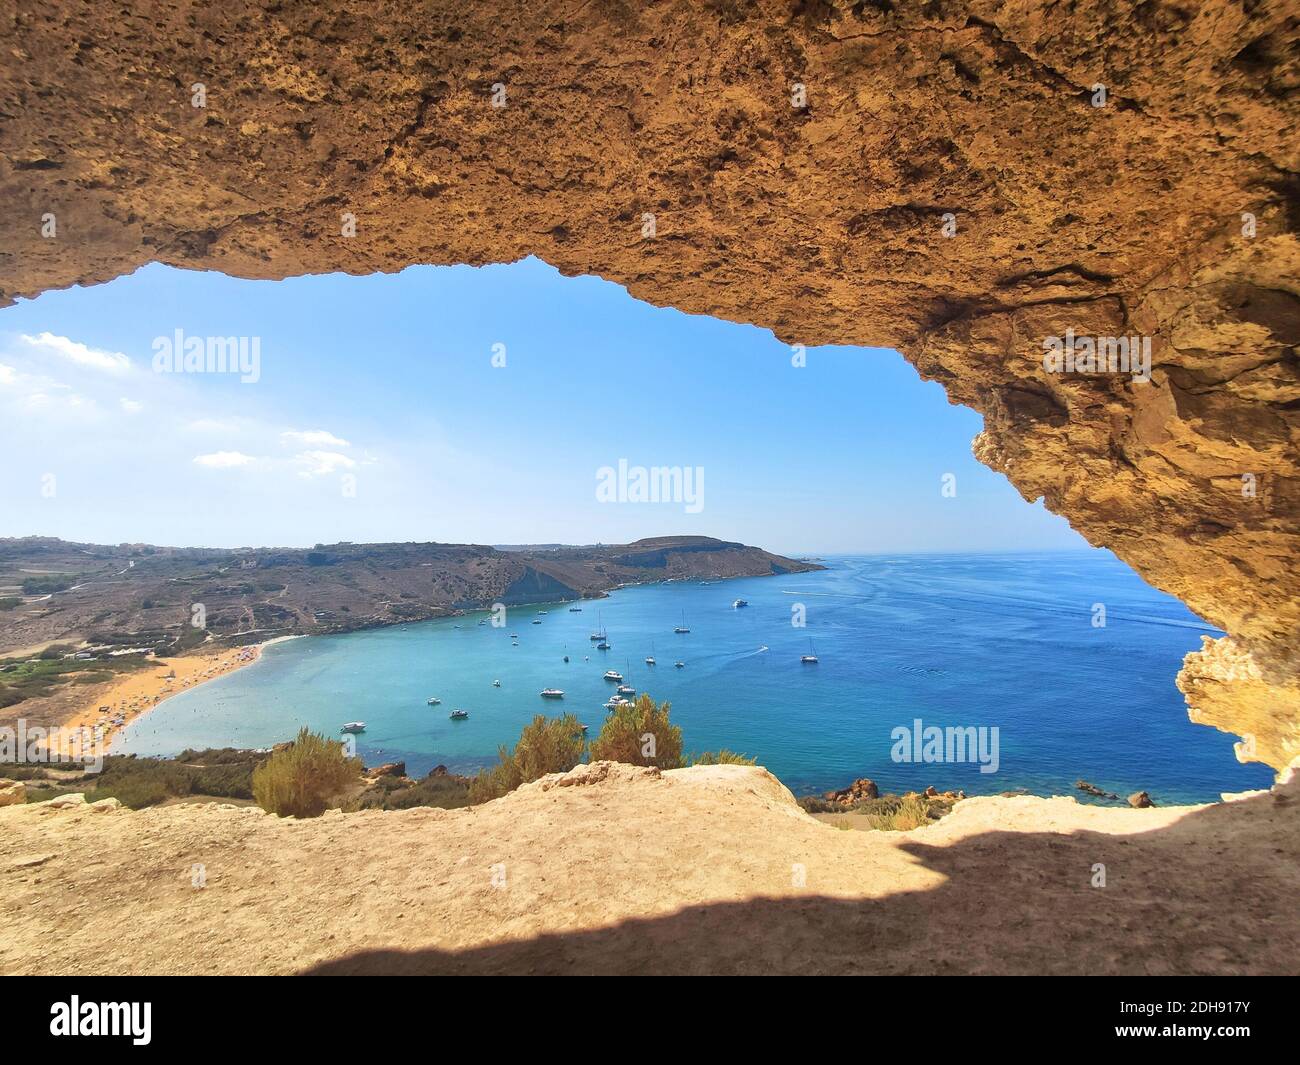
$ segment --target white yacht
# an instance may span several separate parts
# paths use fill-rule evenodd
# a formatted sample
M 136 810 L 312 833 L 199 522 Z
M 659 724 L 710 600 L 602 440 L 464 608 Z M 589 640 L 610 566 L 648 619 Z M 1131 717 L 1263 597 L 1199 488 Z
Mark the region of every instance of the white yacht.
M 365 721 L 354 721 L 343 724 L 339 731 L 347 733 L 360 733 L 365 731 L 366 725 Z
M 540 694 L 541 698 L 556 699 L 562 699 L 565 694 L 563 690 L 556 688 L 548 688 L 542 690 Z
M 604 674 L 604 679 L 607 681 L 622 683 L 623 679 L 624 679 L 622 674 L 614 670 L 607 670 Z

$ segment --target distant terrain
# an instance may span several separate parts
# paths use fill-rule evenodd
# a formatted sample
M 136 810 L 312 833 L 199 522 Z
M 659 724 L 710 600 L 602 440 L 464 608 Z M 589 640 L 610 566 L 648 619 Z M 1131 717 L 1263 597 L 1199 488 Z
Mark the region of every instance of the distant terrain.
M 648 538 L 624 545 L 509 547 L 432 543 L 336 544 L 304 549 L 253 548 L 243 549 L 174 548 L 140 544 L 92 545 L 39 537 L 0 539 L 0 656 L 24 653 L 55 643 L 104 651 L 135 649 L 175 654 L 214 640 L 229 644 L 257 642 L 285 635 L 330 633 L 446 616 L 469 609 L 599 597 L 620 586 L 677 579 L 716 579 L 809 571 L 822 568 L 815 563 L 790 559 L 747 545 L 704 537 Z

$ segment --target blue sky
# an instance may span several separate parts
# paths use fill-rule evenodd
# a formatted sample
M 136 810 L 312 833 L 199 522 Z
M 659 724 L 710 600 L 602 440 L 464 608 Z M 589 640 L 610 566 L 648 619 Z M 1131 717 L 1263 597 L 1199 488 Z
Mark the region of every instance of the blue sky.
M 0 535 L 55 535 L 85 541 L 227 546 L 409 540 L 491 543 L 616 542 L 672 533 L 696 533 L 746 541 L 784 552 L 973 551 L 1085 547 L 1062 519 L 1023 501 L 1005 479 L 975 461 L 969 450 L 981 416 L 948 404 L 939 385 L 927 383 L 893 350 L 839 347 L 809 348 L 805 367 L 791 366 L 791 350 L 765 330 L 651 307 L 600 278 L 567 278 L 538 260 L 488 267 L 412 267 L 396 275 L 330 275 L 261 283 L 152 265 L 106 285 L 51 293 L 0 311 L 0 499 Z M 259 337 L 260 378 L 249 384 L 230 374 L 154 372 L 154 339 L 179 330 L 188 336 Z M 598 501 L 598 470 L 622 459 L 631 466 L 703 468 L 702 505 Z M 940 493 L 946 473 L 956 475 L 956 497 Z M 504 366 L 492 365 L 497 344 L 504 345 Z

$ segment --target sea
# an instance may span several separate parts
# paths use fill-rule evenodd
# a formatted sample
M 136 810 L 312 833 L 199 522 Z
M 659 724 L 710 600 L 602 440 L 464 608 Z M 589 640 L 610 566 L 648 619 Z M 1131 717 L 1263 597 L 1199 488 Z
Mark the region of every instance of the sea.
M 1094 801 L 1075 788 L 1080 779 L 1121 797 L 1145 789 L 1158 804 L 1215 801 L 1223 793 L 1270 786 L 1271 769 L 1235 761 L 1232 736 L 1191 723 L 1174 679 L 1184 656 L 1220 632 L 1144 581 L 1108 551 L 1050 553 L 838 556 L 822 558 L 825 571 L 716 581 L 683 580 L 621 588 L 602 599 L 511 607 L 495 618 L 491 611 L 337 635 L 304 637 L 269 645 L 257 663 L 172 697 L 127 726 L 112 752 L 170 756 L 190 747 L 267 747 L 293 737 L 302 726 L 336 737 L 344 722 L 365 721 L 356 749 L 368 766 L 403 760 L 414 777 L 440 765 L 465 774 L 490 764 L 535 715 L 571 712 L 597 735 L 616 685 L 602 678 L 612 668 L 637 690 L 669 703 L 688 753 L 727 749 L 756 759 L 798 795 L 827 791 L 867 776 L 885 792 L 961 789 L 970 795 L 1021 791 Z M 971 743 L 926 744 L 930 729 L 958 729 Z M 608 651 L 596 650 L 596 632 L 607 632 Z M 563 700 L 542 699 L 539 692 L 562 688 Z M 469 712 L 465 721 L 448 718 L 456 707 Z

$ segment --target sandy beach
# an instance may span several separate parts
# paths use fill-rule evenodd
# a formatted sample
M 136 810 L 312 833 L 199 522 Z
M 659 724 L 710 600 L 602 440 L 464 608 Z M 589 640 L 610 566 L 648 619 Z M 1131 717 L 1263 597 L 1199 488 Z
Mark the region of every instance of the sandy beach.
M 172 696 L 257 661 L 266 643 L 157 660 L 152 666 L 122 676 L 100 691 L 63 723 L 67 728 L 103 726 L 105 750 L 110 749 L 115 736 L 127 724 L 153 709 Z

